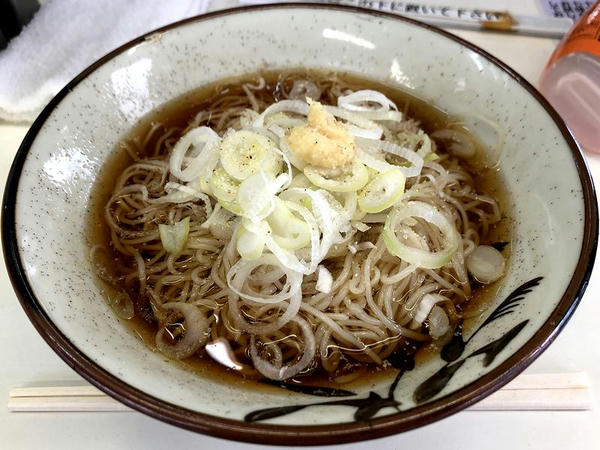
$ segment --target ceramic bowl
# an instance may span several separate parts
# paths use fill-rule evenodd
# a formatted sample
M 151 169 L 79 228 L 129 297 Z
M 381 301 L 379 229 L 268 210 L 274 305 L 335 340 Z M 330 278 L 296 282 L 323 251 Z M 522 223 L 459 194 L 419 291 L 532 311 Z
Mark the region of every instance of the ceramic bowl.
M 500 388 L 530 364 L 554 339 L 576 307 L 588 282 L 597 243 L 597 210 L 592 182 L 578 146 L 557 114 L 532 86 L 508 67 L 480 49 L 443 31 L 397 16 L 346 7 L 293 5 L 228 10 L 183 21 L 132 41 L 99 60 L 71 82 L 55 97 L 34 123 L 19 150 L 10 173 L 3 204 L 2 231 L 5 256 L 11 279 L 27 314 L 43 338 L 77 372 L 114 398 L 144 413 L 185 428 L 225 438 L 266 443 L 295 444 L 337 443 L 372 438 L 419 427 L 465 408 Z M 510 213 L 514 219 L 509 268 L 496 293 L 494 303 L 483 316 L 466 320 L 462 332 L 440 356 L 426 359 L 411 370 L 399 367 L 390 378 L 368 380 L 345 398 L 327 398 L 281 389 L 256 391 L 196 375 L 154 353 L 121 324 L 108 307 L 92 275 L 84 233 L 89 194 L 97 174 L 117 142 L 141 117 L 173 98 L 213 80 L 263 69 L 307 67 L 352 72 L 403 89 L 455 114 L 489 119 L 503 126 L 505 147 L 498 165 L 510 196 Z M 473 130 L 484 141 L 497 138 L 486 131 L 485 120 L 474 121 Z M 256 411 L 274 407 L 268 419 Z

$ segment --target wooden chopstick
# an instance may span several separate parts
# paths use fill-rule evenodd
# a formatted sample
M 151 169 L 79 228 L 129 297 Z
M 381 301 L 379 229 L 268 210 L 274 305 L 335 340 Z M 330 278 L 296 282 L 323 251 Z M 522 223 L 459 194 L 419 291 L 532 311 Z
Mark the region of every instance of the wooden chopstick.
M 55 396 L 33 397 L 9 397 L 8 402 L 8 410 L 15 412 L 130 412 L 134 410 L 108 396 L 103 394 L 98 396 Z
M 13 388 L 9 393 L 9 398 L 18 397 L 87 397 L 106 396 L 103 392 L 95 387 L 90 385 L 83 385 L 79 386 L 43 386 L 35 387 Z
M 533 389 L 511 390 L 500 389 L 491 395 L 467 409 L 467 411 L 566 411 L 587 410 L 591 409 L 591 401 L 589 389 L 579 388 L 571 389 Z
M 523 374 L 498 391 L 467 409 L 467 411 L 517 411 L 546 410 L 563 411 L 591 409 L 592 404 L 588 379 L 585 373 L 562 373 L 558 374 Z M 81 386 L 56 386 L 15 388 L 9 392 L 8 409 L 14 412 L 127 412 L 132 410 L 91 385 Z
M 574 372 L 570 373 L 529 374 L 521 374 L 502 388 L 502 390 L 535 390 L 539 389 L 543 390 L 552 389 L 589 389 L 590 385 L 589 379 L 586 373 L 582 372 Z

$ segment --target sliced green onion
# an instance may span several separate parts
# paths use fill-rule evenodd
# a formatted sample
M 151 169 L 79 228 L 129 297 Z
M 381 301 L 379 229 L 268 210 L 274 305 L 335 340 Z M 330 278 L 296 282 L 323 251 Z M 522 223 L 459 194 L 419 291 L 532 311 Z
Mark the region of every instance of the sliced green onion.
M 197 184 L 200 191 L 209 195 L 214 196 L 215 196 L 210 185 L 210 181 L 208 181 L 204 179 L 198 178 L 197 180 Z
M 364 210 L 363 212 L 360 208 L 357 208 L 354 213 L 351 219 L 351 220 L 356 221 L 362 221 L 367 214 Z
M 242 181 L 254 174 L 258 173 L 261 167 L 265 172 L 277 175 L 281 169 L 282 163 L 280 155 L 274 151 L 275 144 L 268 138 L 259 134 L 246 130 L 242 130 L 234 133 L 223 139 L 220 145 L 220 158 L 221 164 L 225 170 L 229 175 L 237 180 Z
M 279 190 L 289 181 L 289 176 L 285 173 L 274 178 L 272 174 L 261 172 L 250 176 L 240 184 L 237 197 L 237 201 L 242 211 L 239 215 L 247 218 L 254 222 L 260 221 L 270 215 L 274 208 L 274 199 Z
M 240 183 L 234 179 L 222 168 L 218 168 L 213 173 L 210 179 L 209 185 L 213 195 L 219 200 L 222 200 L 226 202 L 231 202 L 236 199 Z
M 253 222 L 249 220 L 245 220 L 244 225 L 248 230 L 257 233 L 263 233 L 266 246 L 277 259 L 281 265 L 295 272 L 305 273 L 306 274 L 311 273 L 308 264 L 303 261 L 299 260 L 297 256 L 291 251 L 285 249 L 278 244 L 273 237 L 271 232 L 265 233 L 262 230 L 262 222 Z
M 411 312 L 414 312 L 413 320 L 419 325 L 420 325 L 426 320 L 430 313 L 432 309 L 437 303 L 449 300 L 447 298 L 441 295 L 437 294 L 430 294 L 428 293 L 423 296 L 416 309 Z
M 445 335 L 450 329 L 450 322 L 448 317 L 443 308 L 439 306 L 434 306 L 431 311 L 428 317 L 429 333 L 435 340 Z
M 242 258 L 248 260 L 253 260 L 258 258 L 262 255 L 264 248 L 266 235 L 270 233 L 269 226 L 263 221 L 256 225 L 258 226 L 253 226 L 251 231 L 242 225 L 239 229 L 237 233 L 236 249 Z
M 369 213 L 375 213 L 380 212 L 388 208 L 397 202 L 403 194 L 406 180 L 404 173 L 399 169 L 391 169 L 377 176 L 365 186 L 358 196 L 358 204 L 360 209 Z
M 452 154 L 460 158 L 466 159 L 471 158 L 476 154 L 476 148 L 471 138 L 464 132 L 448 128 L 446 129 L 438 130 L 432 133 L 432 138 L 445 141 L 448 148 Z
M 318 276 L 316 285 L 315 287 L 317 291 L 324 293 L 330 293 L 332 288 L 333 283 L 333 279 L 332 275 L 327 268 L 319 264 L 317 275 Z
M 467 256 L 466 261 L 466 266 L 469 272 L 475 279 L 481 283 L 486 284 L 493 282 L 500 278 L 504 272 L 505 266 L 505 260 L 501 253 L 496 249 L 487 245 L 479 245 L 474 251 Z
M 127 293 L 123 291 L 117 294 L 116 296 L 109 298 L 109 303 L 110 305 L 120 318 L 128 320 L 133 318 L 135 314 L 134 304 L 130 297 Z
M 418 176 L 421 172 L 423 165 L 423 158 L 416 152 L 409 148 L 403 147 L 388 141 L 376 141 L 361 139 L 357 141 L 357 145 L 367 153 L 382 152 L 399 157 L 406 161 L 406 164 L 403 160 L 400 164 L 392 164 L 401 168 L 407 178 Z M 423 154 L 430 153 L 430 150 L 429 150 Z M 376 167 L 374 168 L 377 170 L 381 170 Z
M 156 198 L 147 198 L 147 193 L 145 194 L 148 202 L 157 204 L 166 203 L 183 203 L 198 199 L 200 199 L 204 204 L 205 211 L 209 216 L 212 212 L 212 205 L 209 197 L 189 184 L 185 185 L 173 182 L 166 183 L 164 188 L 168 195 Z
M 348 220 L 351 220 L 358 208 L 358 197 L 357 193 L 353 191 L 354 192 L 349 192 L 341 194 L 337 194 L 338 197 L 342 197 L 338 199 L 338 200 L 343 207 L 346 216 Z
M 287 205 L 287 203 L 275 196 L 275 207 L 272 213 L 268 216 L 267 221 L 273 233 L 273 237 L 278 244 L 283 248 L 289 250 L 294 250 L 302 248 L 311 243 L 310 227 L 305 221 L 300 219 L 294 215 Z
M 199 176 L 206 178 L 218 163 L 219 157 L 217 149 L 220 138 L 213 130 L 207 127 L 195 127 L 178 140 L 173 149 L 169 161 L 170 172 L 181 181 L 188 182 L 193 180 Z M 185 168 L 183 168 L 185 160 L 190 161 Z M 190 158 L 188 157 L 188 153 L 195 155 Z
M 302 126 L 306 124 L 306 119 L 301 119 L 282 112 L 271 114 L 265 121 L 265 125 L 267 126 L 274 124 L 284 128 L 289 129 L 296 126 Z
M 352 226 L 361 232 L 365 232 L 368 231 L 371 227 L 368 225 L 364 223 L 359 221 L 354 221 L 356 222 L 352 222 Z
M 235 214 L 236 215 L 240 215 L 243 213 L 242 209 L 236 199 L 232 201 L 228 201 L 222 200 L 217 198 L 218 204 L 223 208 Z
M 294 176 L 290 184 L 289 188 L 307 188 L 315 190 L 319 190 L 319 187 L 313 184 L 304 173 L 298 173 L 298 174 Z
M 352 111 L 365 112 L 397 110 L 396 104 L 380 92 L 373 90 L 359 90 L 343 96 L 339 96 L 337 100 L 338 106 Z
M 389 111 L 365 111 L 361 113 L 361 117 L 375 121 L 381 121 L 402 122 L 404 118 L 403 113 L 398 111 L 391 110 Z
M 385 157 L 383 153 L 377 154 L 372 154 L 358 148 L 357 155 L 358 159 L 369 168 L 369 171 L 375 174 L 396 168 L 396 166 L 385 161 Z
M 432 145 L 430 137 L 426 133 L 421 130 L 419 130 L 417 134 L 418 139 L 415 148 L 419 148 L 416 151 L 419 156 L 423 157 L 428 154 L 432 153 Z
M 280 138 L 279 142 L 279 146 L 281 151 L 288 159 L 291 164 L 296 168 L 302 171 L 307 164 L 304 161 L 294 154 L 294 152 L 290 149 L 287 141 L 287 137 L 285 135 Z
M 432 152 L 432 153 L 427 154 L 423 159 L 425 162 L 429 162 L 438 160 L 440 158 L 438 154 Z
M 265 118 L 270 115 L 281 112 L 289 112 L 305 116 L 309 113 L 309 105 L 305 101 L 299 100 L 282 100 L 275 103 L 266 108 L 256 119 L 253 123 L 253 127 L 263 127 Z
M 347 192 L 358 191 L 367 184 L 369 177 L 369 172 L 363 163 L 356 159 L 352 163 L 349 173 L 340 175 L 336 177 L 328 178 L 323 175 L 321 169 L 311 166 L 305 166 L 304 173 L 307 178 L 315 185 L 332 192 Z
M 189 232 L 190 217 L 189 216 L 172 225 L 160 224 L 159 227 L 159 235 L 164 249 L 169 253 L 174 254 L 178 254 L 182 251 L 186 244 Z
M 337 119 L 341 119 L 345 121 L 345 126 L 352 135 L 366 139 L 379 140 L 383 133 L 382 128 L 374 122 L 361 116 L 361 115 L 343 108 L 325 105 L 325 110 L 331 114 Z
M 263 216 L 267 208 L 271 206 L 274 194 L 269 187 L 273 182 L 275 178 L 271 175 L 257 173 L 251 176 L 241 183 L 238 193 L 237 200 L 243 212 L 244 217 L 252 217 Z
M 317 266 L 327 254 L 332 245 L 342 241 L 343 239 L 341 232 L 345 232 L 351 229 L 349 218 L 345 216 L 343 208 L 331 194 L 323 190 L 315 191 L 304 188 L 292 188 L 281 193 L 281 198 L 292 201 L 289 205 L 291 209 L 294 202 L 296 202 L 295 209 L 311 227 L 311 254 L 310 265 L 307 271 L 298 270 L 306 274 L 312 273 L 316 270 Z M 310 197 L 312 208 L 310 212 L 305 208 L 299 204 L 301 199 Z
M 390 253 L 399 257 L 403 260 L 418 267 L 432 269 L 436 269 L 441 267 L 448 263 L 458 248 L 460 237 L 455 227 L 442 213 L 432 206 L 426 203 L 417 201 L 412 201 L 395 208 L 389 213 L 384 226 L 383 237 L 387 248 Z M 421 218 L 434 225 L 440 229 L 444 236 L 444 245 L 442 250 L 434 252 L 408 246 L 400 241 L 397 236 L 395 231 L 398 224 L 404 220 L 413 217 Z

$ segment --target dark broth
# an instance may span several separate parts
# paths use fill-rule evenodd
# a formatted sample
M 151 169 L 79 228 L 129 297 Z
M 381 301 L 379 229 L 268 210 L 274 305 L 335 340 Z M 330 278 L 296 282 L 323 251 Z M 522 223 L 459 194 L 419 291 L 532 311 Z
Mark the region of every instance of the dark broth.
M 154 123 L 160 123 L 165 127 L 178 126 L 183 128 L 232 84 L 253 83 L 258 78 L 257 73 L 240 77 L 221 80 L 188 93 L 165 104 L 142 119 L 121 142 L 142 141 Z M 122 145 L 118 145 L 100 172 L 90 198 L 90 210 L 87 222 L 87 236 L 90 246 L 101 245 L 112 250 L 109 229 L 104 220 L 103 209 L 114 188 L 114 183 L 121 172 L 134 161 Z M 428 133 L 446 126 L 454 120 L 447 113 L 412 95 L 386 85 L 349 74 L 337 72 L 335 76 L 358 89 L 372 89 L 382 92 L 397 104 L 399 109 L 409 117 L 418 120 L 424 131 Z M 486 168 L 481 159 L 475 158 L 472 162 L 476 189 L 498 200 L 503 217 L 489 232 L 484 243 L 510 242 L 511 221 L 506 212 L 509 205 L 508 196 L 497 169 Z M 199 375 L 210 377 L 218 381 L 234 383 L 251 388 L 273 388 L 257 381 L 257 377 L 240 375 L 237 371 L 226 368 L 210 358 L 203 351 L 199 351 L 198 356 L 182 361 L 171 361 L 194 371 Z M 365 381 L 374 382 L 376 378 L 389 376 L 389 368 L 355 363 L 354 370 L 335 379 L 322 370 L 301 378 L 302 384 L 337 387 L 355 385 Z M 465 317 L 474 317 L 484 312 L 495 296 L 498 286 L 497 282 L 490 285 L 475 287 L 472 298 L 461 308 Z M 136 315 L 133 319 L 121 321 L 151 348 L 155 349 L 154 338 L 157 330 L 152 324 Z M 419 349 L 410 341 L 399 342 L 398 350 L 409 354 L 414 353 L 417 361 L 427 358 L 440 350 L 433 344 L 425 345 Z M 277 81 L 281 71 L 259 73 L 267 82 L 266 89 L 271 89 L 278 100 Z M 288 71 L 294 74 L 307 74 L 314 79 L 323 76 L 322 72 L 302 69 Z M 114 296 L 117 292 L 115 288 L 97 279 L 106 297 Z M 99 253 L 97 257 L 100 263 L 107 267 L 111 267 L 111 258 L 118 256 Z M 142 150 L 150 153 L 154 148 L 157 137 L 152 137 Z M 506 260 L 510 261 L 510 243 L 502 252 Z M 200 125 L 213 125 L 209 118 Z M 473 139 L 480 155 L 481 146 Z M 468 319 L 464 327 L 469 331 Z

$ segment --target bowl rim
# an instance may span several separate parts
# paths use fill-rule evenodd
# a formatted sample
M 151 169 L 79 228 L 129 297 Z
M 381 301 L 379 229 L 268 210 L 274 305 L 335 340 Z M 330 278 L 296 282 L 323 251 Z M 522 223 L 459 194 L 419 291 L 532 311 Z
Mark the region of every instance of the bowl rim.
M 154 30 L 134 39 L 112 51 L 89 66 L 73 79 L 49 102 L 30 127 L 17 152 L 7 179 L 2 205 L 2 242 L 7 270 L 13 287 L 26 314 L 38 332 L 51 348 L 73 369 L 89 382 L 127 406 L 167 423 L 216 437 L 255 443 L 285 445 L 312 445 L 335 444 L 372 439 L 406 431 L 429 424 L 468 407 L 500 388 L 514 378 L 536 359 L 556 337 L 573 314 L 588 284 L 594 262 L 598 239 L 598 212 L 593 182 L 581 150 L 563 121 L 546 99 L 527 81 L 507 65 L 475 45 L 439 28 L 400 15 L 352 6 L 300 3 L 282 3 L 274 5 L 257 5 L 221 10 L 185 19 Z M 76 347 L 53 323 L 36 297 L 26 275 L 17 244 L 15 210 L 20 176 L 30 148 L 46 120 L 55 108 L 79 83 L 98 68 L 125 51 L 143 42 L 150 36 L 194 22 L 201 22 L 215 18 L 264 10 L 282 10 L 286 9 L 338 10 L 351 13 L 385 18 L 415 25 L 454 41 L 480 55 L 507 74 L 525 89 L 547 112 L 561 132 L 571 150 L 582 187 L 585 219 L 581 252 L 574 273 L 562 297 L 550 316 L 528 341 L 512 355 L 487 374 L 456 391 L 426 404 L 365 422 L 351 422 L 328 425 L 274 425 L 244 422 L 201 413 L 161 400 L 127 384 L 101 367 Z

